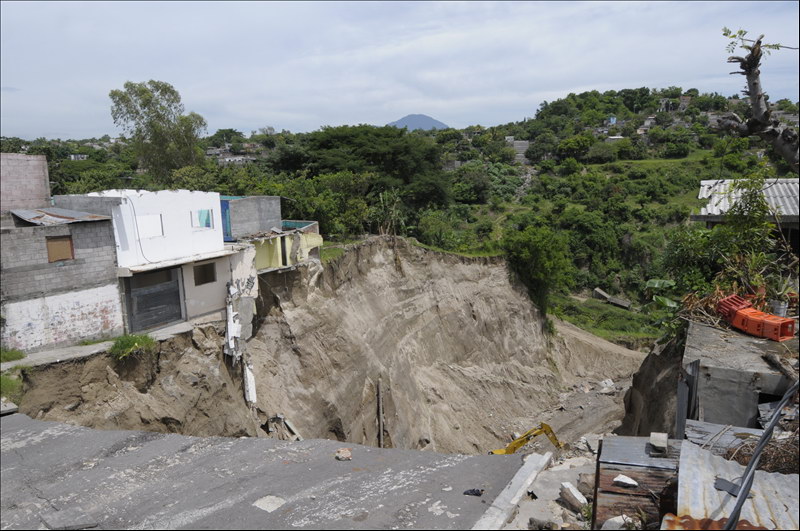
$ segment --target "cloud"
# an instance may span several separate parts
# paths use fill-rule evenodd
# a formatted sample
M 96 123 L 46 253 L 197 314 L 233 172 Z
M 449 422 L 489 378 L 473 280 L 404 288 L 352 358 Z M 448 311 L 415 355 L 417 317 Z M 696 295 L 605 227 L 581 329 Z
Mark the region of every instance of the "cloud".
M 2 134 L 30 138 L 58 131 L 64 136 L 85 137 L 113 133 L 108 92 L 128 81 L 165 80 L 177 87 L 187 108 L 207 118 L 210 131 L 229 126 L 246 132 L 267 125 L 301 132 L 343 123 L 386 123 L 412 113 L 425 113 L 458 128 L 477 123 L 492 125 L 533 116 L 540 103 L 572 92 L 676 85 L 729 95 L 742 90 L 741 76 L 729 76 L 721 26 L 767 31 L 767 40 L 797 45 L 798 7 L 797 2 L 521 2 L 386 2 L 253 3 L 181 2 L 137 3 L 95 2 L 58 4 L 3 2 L 0 6 L 1 38 L 0 72 L 5 83 L 25 91 L 1 91 Z M 761 72 L 771 98 L 798 98 L 797 54 L 780 52 L 766 58 Z

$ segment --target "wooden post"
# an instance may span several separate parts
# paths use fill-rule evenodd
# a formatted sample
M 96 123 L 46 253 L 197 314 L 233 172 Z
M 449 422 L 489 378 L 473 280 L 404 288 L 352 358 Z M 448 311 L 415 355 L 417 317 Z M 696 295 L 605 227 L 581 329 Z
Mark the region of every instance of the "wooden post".
M 379 448 L 383 448 L 384 442 L 384 437 L 383 412 L 383 408 L 381 388 L 381 378 L 379 377 L 377 385 L 378 419 L 378 444 Z

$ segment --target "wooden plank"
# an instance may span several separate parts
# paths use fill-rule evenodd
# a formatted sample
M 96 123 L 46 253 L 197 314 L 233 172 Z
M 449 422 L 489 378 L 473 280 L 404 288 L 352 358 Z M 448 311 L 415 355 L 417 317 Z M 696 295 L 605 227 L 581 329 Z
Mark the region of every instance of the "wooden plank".
M 662 494 L 666 488 L 677 476 L 677 470 L 656 469 L 638 466 L 601 464 L 597 477 L 597 484 L 594 528 L 600 528 L 606 520 L 623 514 L 633 516 L 642 513 L 646 514 L 649 521 L 658 521 L 660 515 Z M 620 474 L 626 475 L 639 483 L 639 487 L 631 488 L 620 487 L 613 484 L 613 479 Z

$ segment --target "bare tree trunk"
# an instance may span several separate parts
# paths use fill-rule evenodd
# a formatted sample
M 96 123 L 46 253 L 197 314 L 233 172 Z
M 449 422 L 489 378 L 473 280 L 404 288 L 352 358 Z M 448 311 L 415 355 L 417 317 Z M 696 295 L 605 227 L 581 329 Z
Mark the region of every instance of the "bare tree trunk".
M 750 51 L 746 57 L 729 57 L 728 63 L 739 63 L 741 71 L 731 73 L 745 75 L 747 80 L 747 90 L 743 92 L 750 97 L 752 113 L 753 117 L 745 122 L 733 113 L 718 122 L 720 127 L 737 133 L 742 136 L 758 135 L 772 146 L 786 161 L 794 172 L 798 172 L 800 168 L 800 157 L 798 152 L 799 145 L 797 132 L 775 120 L 771 119 L 771 114 L 761 85 L 759 68 L 762 55 L 762 34 L 751 47 L 747 47 Z

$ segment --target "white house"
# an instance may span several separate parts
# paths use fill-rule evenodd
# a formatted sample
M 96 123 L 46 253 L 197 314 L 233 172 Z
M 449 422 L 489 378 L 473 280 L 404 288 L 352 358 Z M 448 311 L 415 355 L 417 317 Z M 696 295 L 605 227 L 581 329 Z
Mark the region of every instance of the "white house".
M 243 295 L 255 297 L 258 285 L 255 267 L 255 249 L 248 244 L 224 244 L 219 193 L 181 190 L 171 190 L 154 192 L 135 190 L 110 190 L 84 195 L 56 196 L 53 201 L 59 206 L 76 208 L 79 204 L 86 212 L 110 215 L 113 221 L 118 267 L 117 272 L 124 295 L 126 315 L 126 329 L 133 332 L 147 329 L 216 312 L 225 308 L 228 282 L 238 286 Z

